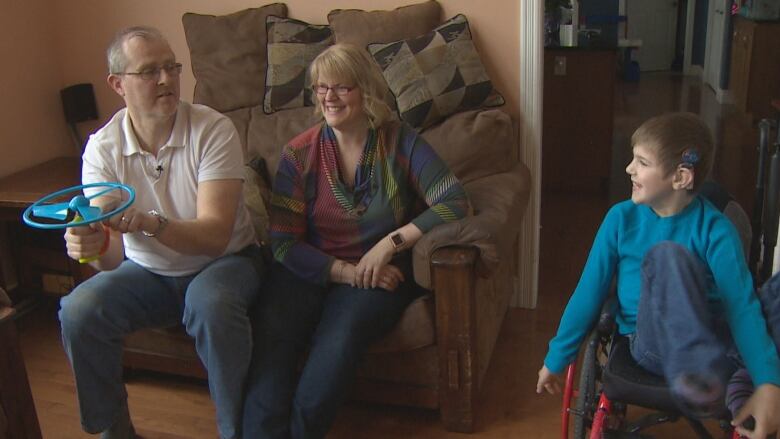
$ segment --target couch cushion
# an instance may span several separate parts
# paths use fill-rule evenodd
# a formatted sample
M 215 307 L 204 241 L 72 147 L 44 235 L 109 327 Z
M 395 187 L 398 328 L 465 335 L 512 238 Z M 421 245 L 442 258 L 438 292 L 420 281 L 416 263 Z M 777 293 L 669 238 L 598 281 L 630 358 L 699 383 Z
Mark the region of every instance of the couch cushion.
M 435 0 L 420 3 L 397 8 L 391 11 L 368 11 L 353 9 L 344 10 L 340 9 L 331 11 L 328 15 L 328 21 L 332 29 L 336 42 L 352 44 L 363 48 L 370 43 L 382 43 L 414 37 L 430 31 L 440 23 L 441 7 Z
M 314 25 L 298 20 L 273 16 L 268 16 L 266 23 L 268 44 L 267 48 L 268 64 L 265 85 L 265 97 L 263 103 L 263 110 L 269 114 L 279 110 L 314 105 L 313 96 L 308 72 L 308 68 L 313 59 L 333 42 L 332 33 L 330 27 L 326 25 Z
M 230 118 L 238 132 L 241 143 L 244 156 L 246 159 L 247 139 L 247 133 L 249 124 L 251 109 L 249 108 L 242 108 L 240 109 L 222 113 L 229 118 Z
M 267 201 L 270 192 L 269 185 L 262 176 L 251 164 L 244 167 L 245 175 L 243 187 L 244 202 L 250 213 L 250 217 L 254 228 L 257 240 L 262 243 L 270 243 L 268 232 L 269 218 L 267 210 Z
M 397 323 L 390 332 L 370 346 L 369 352 L 373 353 L 394 352 L 405 351 L 429 346 L 435 343 L 435 305 L 432 294 L 427 294 L 416 299 L 407 306 Z
M 513 151 L 517 148 L 516 126 L 508 114 L 498 109 L 486 109 L 463 112 L 450 116 L 441 123 L 422 132 L 422 136 L 437 152 L 463 184 L 488 175 L 508 171 L 515 163 Z
M 458 15 L 430 32 L 410 39 L 383 44 L 368 44 L 368 50 L 379 65 L 392 93 L 395 97 L 401 118 L 417 129 L 428 127 L 457 112 L 481 107 L 503 105 L 504 99 L 495 90 L 482 64 L 472 40 L 467 20 L 464 15 Z
M 321 117 L 315 115 L 313 107 L 303 107 L 294 109 L 279 111 L 269 115 L 263 112 L 262 106 L 252 107 L 247 136 L 248 147 L 247 154 L 247 160 L 257 157 L 265 158 L 268 174 L 272 180 L 275 175 L 282 148 L 291 139 L 320 121 Z
M 276 3 L 257 8 L 248 9 L 224 16 L 203 15 L 192 13 L 185 13 L 182 18 L 186 38 L 190 51 L 193 73 L 196 80 L 193 102 L 207 105 L 222 112 L 256 105 L 262 103 L 266 70 L 266 37 L 265 24 L 267 16 L 272 15 L 287 17 L 287 6 L 282 3 Z

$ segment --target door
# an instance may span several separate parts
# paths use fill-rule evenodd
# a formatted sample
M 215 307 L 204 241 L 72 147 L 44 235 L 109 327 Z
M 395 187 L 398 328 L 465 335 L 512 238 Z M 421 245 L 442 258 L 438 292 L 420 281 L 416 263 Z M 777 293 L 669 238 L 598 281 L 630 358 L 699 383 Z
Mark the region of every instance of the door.
M 747 96 L 750 74 L 750 66 L 752 59 L 752 51 L 753 31 L 754 27 L 751 22 L 744 19 L 737 18 L 734 23 L 734 28 L 732 36 L 732 42 L 731 63 L 729 84 L 730 94 L 737 108 L 744 112 L 747 112 Z
M 711 0 L 708 10 L 708 20 L 704 64 L 704 72 L 703 77 L 704 83 L 709 85 L 712 89 L 716 91 L 720 89 L 720 82 L 721 70 L 723 59 L 724 42 L 726 27 L 728 0 Z
M 636 59 L 639 63 L 641 71 L 661 71 L 670 70 L 674 56 L 674 47 L 676 32 L 677 10 L 677 0 L 626 0 L 626 7 L 628 39 L 642 39 L 642 46 L 636 53 Z

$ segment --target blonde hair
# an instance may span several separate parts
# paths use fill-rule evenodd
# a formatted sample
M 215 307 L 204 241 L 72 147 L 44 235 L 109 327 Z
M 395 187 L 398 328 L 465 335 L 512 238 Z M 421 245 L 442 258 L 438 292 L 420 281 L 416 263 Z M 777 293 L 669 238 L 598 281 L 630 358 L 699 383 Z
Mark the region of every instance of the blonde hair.
M 355 46 L 347 44 L 336 44 L 329 47 L 315 58 L 311 64 L 309 70 L 310 83 L 315 87 L 321 76 L 327 76 L 331 78 L 337 78 L 360 89 L 363 101 L 362 108 L 367 117 L 372 128 L 377 128 L 392 118 L 392 111 L 384 100 L 387 92 L 387 85 L 378 67 L 368 56 L 367 52 Z M 315 105 L 315 114 L 322 116 L 320 105 Z
M 644 122 L 633 134 L 631 138 L 631 148 L 639 144 L 652 149 L 658 156 L 662 168 L 668 175 L 675 171 L 678 166 L 682 164 L 694 170 L 694 190 L 698 190 L 711 170 L 714 146 L 713 136 L 709 128 L 699 116 L 692 113 L 679 112 L 663 114 L 652 118 Z

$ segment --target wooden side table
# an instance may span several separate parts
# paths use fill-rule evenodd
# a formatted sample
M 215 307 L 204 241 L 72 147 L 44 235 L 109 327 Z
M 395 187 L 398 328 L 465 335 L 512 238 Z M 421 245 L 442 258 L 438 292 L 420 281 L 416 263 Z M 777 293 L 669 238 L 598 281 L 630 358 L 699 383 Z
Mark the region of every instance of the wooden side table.
M 19 343 L 18 336 L 13 318 L 15 312 L 13 308 L 0 306 L 0 360 L 0 438 L 27 439 L 38 439 L 42 437 L 39 424 Z
M 21 223 L 21 216 L 24 209 L 37 200 L 54 191 L 79 184 L 81 171 L 81 159 L 77 157 L 59 157 L 0 179 L 0 226 L 6 232 L 0 234 L 0 239 L 7 240 L 4 247 L 11 257 L 12 263 L 6 265 L 5 270 L 0 269 L 0 286 L 6 287 L 16 303 L 20 300 L 20 296 L 29 296 L 28 291 L 42 291 L 39 267 L 49 268 L 53 271 L 73 277 L 75 284 L 88 277 L 87 268 L 67 257 L 61 239 L 53 236 L 62 232 L 43 231 L 29 228 Z M 10 291 L 14 279 L 18 284 L 16 291 Z

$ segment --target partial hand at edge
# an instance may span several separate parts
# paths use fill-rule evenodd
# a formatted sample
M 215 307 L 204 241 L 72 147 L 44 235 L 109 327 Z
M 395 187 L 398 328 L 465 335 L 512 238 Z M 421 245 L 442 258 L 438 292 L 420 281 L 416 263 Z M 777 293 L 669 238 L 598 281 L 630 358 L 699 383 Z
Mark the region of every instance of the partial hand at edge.
M 780 439 L 780 387 L 772 384 L 763 384 L 758 386 L 753 394 L 742 407 L 732 421 L 732 425 L 736 427 L 736 431 L 743 436 L 752 439 L 763 439 L 772 434 L 776 434 L 776 439 Z M 755 422 L 755 426 L 752 430 L 748 430 L 742 425 L 751 415 Z
M 561 393 L 561 379 L 559 375 L 552 372 L 544 365 L 538 372 L 538 376 L 539 376 L 536 387 L 536 393 L 541 394 L 544 389 L 550 394 Z

